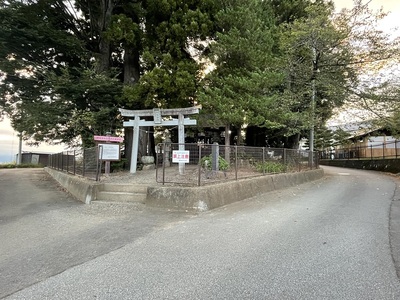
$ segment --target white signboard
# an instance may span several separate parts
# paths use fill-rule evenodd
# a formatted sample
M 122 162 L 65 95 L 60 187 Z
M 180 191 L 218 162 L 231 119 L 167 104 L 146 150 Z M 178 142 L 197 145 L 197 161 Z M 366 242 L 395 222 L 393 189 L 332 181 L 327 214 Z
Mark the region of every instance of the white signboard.
M 190 155 L 189 156 L 190 151 L 184 150 L 173 150 L 172 155 L 172 162 L 175 163 L 189 163 L 189 159 Z
M 118 144 L 100 144 L 98 145 L 99 149 L 99 159 L 103 160 L 110 161 L 120 160 L 120 145 Z
M 32 154 L 31 163 L 34 164 L 39 164 L 39 155 L 35 154 Z

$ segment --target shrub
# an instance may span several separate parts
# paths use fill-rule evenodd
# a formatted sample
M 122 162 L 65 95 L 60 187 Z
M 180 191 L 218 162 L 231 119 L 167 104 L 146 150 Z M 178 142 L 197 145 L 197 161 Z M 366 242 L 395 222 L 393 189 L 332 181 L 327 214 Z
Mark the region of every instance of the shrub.
M 125 168 L 128 160 L 126 158 L 122 158 L 118 161 L 112 161 L 110 164 L 110 171 L 112 172 L 116 172 L 123 171 Z
M 208 155 L 203 157 L 200 162 L 202 167 L 207 168 L 205 169 L 211 170 L 212 168 L 212 155 Z M 218 159 L 219 170 L 224 171 L 228 170 L 229 166 L 229 164 L 223 157 L 219 156 Z
M 2 163 L 1 165 L 0 163 L 0 168 L 3 169 L 15 168 L 16 166 L 16 164 L 14 163 Z

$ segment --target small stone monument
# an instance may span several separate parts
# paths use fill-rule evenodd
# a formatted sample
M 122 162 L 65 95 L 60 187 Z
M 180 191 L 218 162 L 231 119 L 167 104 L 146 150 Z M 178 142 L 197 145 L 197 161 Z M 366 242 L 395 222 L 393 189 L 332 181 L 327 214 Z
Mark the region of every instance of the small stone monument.
M 141 161 L 143 165 L 143 170 L 148 170 L 155 169 L 154 158 L 153 156 L 142 156 L 141 159 Z

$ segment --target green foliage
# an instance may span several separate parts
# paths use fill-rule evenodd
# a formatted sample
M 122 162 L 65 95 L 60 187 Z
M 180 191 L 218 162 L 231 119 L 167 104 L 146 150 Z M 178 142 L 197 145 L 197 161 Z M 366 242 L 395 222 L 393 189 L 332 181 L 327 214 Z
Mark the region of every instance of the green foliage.
M 142 108 L 155 107 L 172 108 L 194 106 L 196 94 L 199 87 L 199 81 L 201 66 L 195 59 L 194 55 L 201 52 L 203 47 L 200 42 L 207 39 L 213 31 L 214 25 L 211 19 L 215 4 L 209 1 L 200 0 L 182 1 L 168 0 L 160 1 L 152 0 L 145 3 L 146 16 L 144 22 L 145 31 L 143 37 L 141 56 L 141 65 L 142 73 L 139 82 L 135 85 L 125 86 L 123 98 L 129 106 L 137 109 Z
M 326 127 L 327 126 L 323 126 L 320 128 L 316 128 L 314 134 L 314 148 L 319 150 L 323 150 L 335 145 L 338 138 L 340 134 L 340 128 L 339 131 L 334 132 Z M 347 135 L 343 135 L 340 139 L 342 143 L 346 138 L 346 136 L 348 140 L 349 136 L 346 132 L 345 134 Z M 307 141 L 305 144 L 309 149 L 309 144 L 307 139 Z
M 95 54 L 91 53 L 93 43 L 87 34 L 84 20 L 73 15 L 63 1 L 54 1 L 51 6 L 48 1 L 40 0 L 33 2 L 10 1 L 1 3 L 0 16 L 1 27 L 0 34 L 0 70 L 4 72 L 4 84 L 0 84 L 0 92 L 4 101 L 0 103 L 0 109 L 8 114 L 15 130 L 22 133 L 25 139 L 30 138 L 37 142 L 64 142 L 72 145 L 78 138 L 83 139 L 83 146 L 90 146 L 93 134 L 99 134 L 114 130 L 117 126 L 117 99 L 121 93 L 122 86 L 110 73 L 97 73 L 92 66 Z
M 354 8 L 336 14 L 332 2 L 320 0 L 240 0 L 212 1 L 208 0 L 86 1 L 38 0 L 34 1 L 0 0 L 0 114 L 7 113 L 10 117 L 14 128 L 28 138 L 38 141 L 70 142 L 81 140 L 86 147 L 92 143 L 92 135 L 121 129 L 117 108 L 122 107 L 139 109 L 156 107 L 169 108 L 202 104 L 207 126 L 252 125 L 265 128 L 281 137 L 299 136 L 312 127 L 321 128 L 336 107 L 340 107 L 349 96 L 371 109 L 381 108 L 380 116 L 387 126 L 399 132 L 398 80 L 360 84 L 363 75 L 368 74 L 371 81 L 387 62 L 398 63 L 400 39 L 393 39 L 378 30 L 375 26 L 377 21 L 385 16 L 383 12 L 374 13 L 360 0 L 354 1 Z M 214 69 L 204 77 L 204 67 L 213 64 Z M 322 137 L 323 144 L 329 138 Z
M 207 156 L 204 156 L 200 161 L 201 166 L 206 169 L 209 170 L 213 169 L 212 168 L 212 156 L 211 154 Z M 226 171 L 229 169 L 229 164 L 223 157 L 219 156 L 218 158 L 218 162 L 219 170 Z
M 271 5 L 273 9 L 277 25 L 285 23 L 293 23 L 294 21 L 307 16 L 306 8 L 314 2 L 310 0 L 270 0 Z
M 112 172 L 117 172 L 121 171 L 125 169 L 127 163 L 127 159 L 126 158 L 122 158 L 118 161 L 112 161 L 110 164 L 111 173 Z
M 264 161 L 266 162 L 260 162 L 256 164 L 256 169 L 258 172 L 267 173 L 285 173 L 287 169 L 287 167 L 286 165 L 282 163 L 269 161 Z
M 199 93 L 199 101 L 203 107 L 203 113 L 215 115 L 215 118 L 207 120 L 208 124 L 204 126 L 218 126 L 232 124 L 239 127 L 243 124 L 278 127 L 282 125 L 273 117 L 279 108 L 275 103 L 279 99 L 276 95 L 276 87 L 280 84 L 282 76 L 276 68 L 275 58 L 272 56 L 274 23 L 270 9 L 266 2 L 258 1 L 231 0 L 225 2 L 222 8 L 216 15 L 216 23 L 219 30 L 214 41 L 210 43 L 209 59 L 215 65 L 215 69 L 207 75 L 203 83 L 203 88 Z
M 340 106 L 348 94 L 349 86 L 354 83 L 354 72 L 350 64 L 351 54 L 347 43 L 343 42 L 346 37 L 345 32 L 341 31 L 332 21 L 333 7 L 330 3 L 319 1 L 308 5 L 305 9 L 305 17 L 293 20 L 289 23 L 281 24 L 280 46 L 283 66 L 286 70 L 286 86 L 284 97 L 290 100 L 290 111 L 298 111 L 297 128 L 301 130 L 311 128 L 311 124 L 316 127 L 322 126 L 331 115 L 333 108 Z M 312 101 L 314 93 L 314 106 Z
M 338 145 L 346 145 L 351 143 L 352 142 L 350 139 L 351 135 L 347 132 L 341 128 L 339 128 L 333 133 L 334 142 L 333 146 Z

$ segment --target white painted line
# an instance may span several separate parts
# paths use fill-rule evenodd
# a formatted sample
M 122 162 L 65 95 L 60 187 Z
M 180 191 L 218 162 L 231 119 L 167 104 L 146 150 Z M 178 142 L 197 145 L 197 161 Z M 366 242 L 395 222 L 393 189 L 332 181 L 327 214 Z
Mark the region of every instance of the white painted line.
M 351 174 L 349 173 L 337 173 L 340 175 L 344 176 L 348 176 Z

